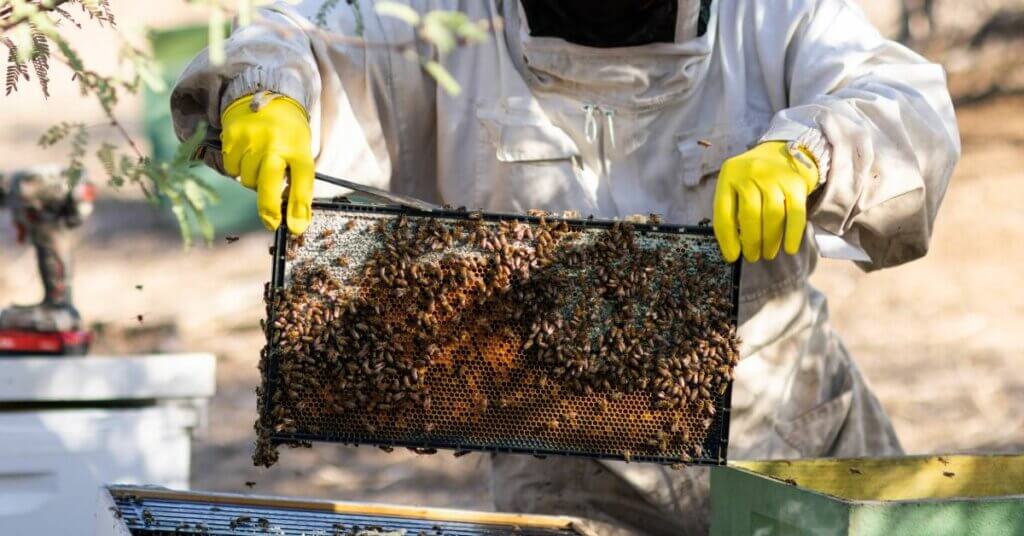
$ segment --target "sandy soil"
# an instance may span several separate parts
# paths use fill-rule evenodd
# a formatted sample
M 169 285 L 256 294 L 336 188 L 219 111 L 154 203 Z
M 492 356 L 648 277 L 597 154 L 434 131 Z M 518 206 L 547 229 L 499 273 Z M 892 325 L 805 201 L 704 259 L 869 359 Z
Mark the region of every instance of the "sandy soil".
M 1020 334 L 1024 319 L 1024 293 L 1019 262 L 1024 262 L 1024 210 L 1018 200 L 1024 197 L 1024 98 L 1010 98 L 959 109 L 965 155 L 947 194 L 928 258 L 906 266 L 867 275 L 845 263 L 824 261 L 812 280 L 830 296 L 834 323 L 892 417 L 908 451 L 915 453 L 972 451 L 1009 452 L 1024 450 L 1024 376 L 1017 372 L 1022 364 Z M 262 340 L 259 328 L 262 283 L 269 278 L 268 235 L 256 232 L 230 244 L 224 241 L 184 252 L 173 230 L 129 194 L 106 199 L 83 232 L 75 276 L 78 305 L 87 318 L 104 326 L 98 351 L 170 350 L 209 351 L 218 356 L 218 393 L 210 406 L 209 427 L 194 444 L 193 486 L 200 490 L 249 491 L 244 482 L 255 481 L 254 492 L 465 507 L 489 508 L 485 460 L 477 454 L 455 459 L 449 453 L 422 457 L 401 450 L 388 455 L 372 448 L 344 448 L 331 445 L 282 452 L 282 461 L 270 470 L 251 466 L 257 357 Z M 4 123 L 17 126 L 0 135 L 0 158 L 6 168 L 38 159 L 32 140 L 54 117 L 39 113 L 46 104 L 31 96 L 2 102 Z M 0 241 L 0 303 L 37 299 L 33 257 L 27 249 L 15 246 L 6 230 Z M 75 101 L 73 91 L 60 90 L 54 98 L 63 106 Z M 135 317 L 144 314 L 141 327 Z

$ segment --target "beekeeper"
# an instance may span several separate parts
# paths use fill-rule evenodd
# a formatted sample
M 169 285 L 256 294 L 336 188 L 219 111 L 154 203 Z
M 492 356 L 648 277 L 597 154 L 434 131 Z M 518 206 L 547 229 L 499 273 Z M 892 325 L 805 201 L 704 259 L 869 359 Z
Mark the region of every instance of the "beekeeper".
M 226 62 L 216 66 L 202 53 L 187 67 L 171 97 L 177 136 L 188 137 L 205 122 L 209 141 L 223 141 L 223 152 L 207 151 L 205 161 L 257 192 L 259 216 L 270 229 L 285 219 L 292 233 L 301 233 L 309 222 L 314 170 L 438 202 L 497 211 L 574 210 L 604 218 L 659 212 L 667 223 L 694 224 L 710 217 L 724 257 L 731 262 L 744 257 L 739 324 L 744 357 L 736 372 L 729 450 L 732 459 L 898 455 L 902 449 L 885 413 L 830 325 L 825 297 L 807 283 L 818 256 L 808 223 L 839 236 L 871 257 L 860 266 L 870 271 L 911 261 L 926 254 L 934 220 L 961 147 L 943 70 L 899 44 L 884 39 L 849 0 L 604 0 L 411 0 L 415 11 L 459 10 L 476 20 L 503 20 L 486 43 L 458 47 L 441 60 L 462 89 L 457 95 L 444 91 L 415 59 L 432 53 L 406 22 L 377 14 L 372 1 L 318 1 L 266 8 L 257 22 L 235 30 L 226 43 Z M 493 494 L 498 510 L 583 515 L 597 534 L 697 534 L 707 528 L 707 472 L 638 464 L 507 455 L 493 457 Z M 291 185 L 284 216 L 281 208 L 286 169 Z

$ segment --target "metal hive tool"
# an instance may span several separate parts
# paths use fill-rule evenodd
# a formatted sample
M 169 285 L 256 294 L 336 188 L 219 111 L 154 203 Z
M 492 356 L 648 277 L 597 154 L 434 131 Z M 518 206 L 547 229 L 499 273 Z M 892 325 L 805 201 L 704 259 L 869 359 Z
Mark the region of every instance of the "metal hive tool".
M 276 445 L 317 441 L 409 447 L 422 452 L 444 449 L 578 456 L 664 463 L 722 464 L 726 459 L 732 366 L 735 362 L 735 330 L 739 267 L 723 263 L 709 228 L 511 215 L 316 202 L 312 224 L 300 240 L 279 231 L 274 248 L 273 279 L 268 288 L 267 345 L 263 352 L 256 463 L 270 466 L 276 459 Z M 374 259 L 397 247 L 394 236 L 424 238 L 432 233 L 446 238 L 400 262 L 405 273 L 422 274 L 431 266 L 461 273 L 425 301 L 419 275 L 382 288 L 392 272 L 377 268 Z M 660 318 L 664 331 L 642 332 L 627 321 L 608 334 L 608 318 L 650 317 L 656 305 L 668 299 L 693 313 L 685 319 L 717 319 L 716 331 L 702 340 L 679 320 Z M 602 341 L 625 337 L 623 331 L 646 333 L 650 339 L 629 347 L 631 366 L 645 374 L 622 386 L 618 375 L 587 376 L 595 366 L 611 371 L 627 350 Z M 649 259 L 651 266 L 630 291 L 637 299 L 617 299 L 609 274 L 625 257 Z M 497 268 L 497 255 L 527 255 L 543 248 L 559 261 L 504 272 Z M 544 322 L 519 316 L 523 308 L 512 298 L 518 291 L 551 297 Z M 559 366 L 563 349 L 539 349 L 545 339 L 578 337 L 579 370 Z M 629 243 L 631 254 L 595 260 L 612 239 Z M 650 386 L 672 386 L 683 398 L 672 408 Z M 373 338 L 401 348 L 356 350 L 353 341 Z M 502 275 L 502 289 L 486 299 L 480 290 Z M 669 366 L 685 366 L 702 372 L 673 377 Z M 422 338 L 425 314 L 431 318 L 433 338 Z M 599 357 L 596 348 L 600 343 L 613 348 Z M 674 354 L 676 348 L 694 348 L 686 356 Z M 380 399 L 372 388 L 390 392 Z M 540 242 L 548 229 L 555 238 Z M 443 314 L 433 304 L 445 303 Z
M 114 485 L 100 501 L 100 535 L 111 534 L 136 536 L 195 535 L 349 536 L 579 536 L 570 517 L 538 516 L 390 505 L 279 498 L 217 493 L 190 492 Z

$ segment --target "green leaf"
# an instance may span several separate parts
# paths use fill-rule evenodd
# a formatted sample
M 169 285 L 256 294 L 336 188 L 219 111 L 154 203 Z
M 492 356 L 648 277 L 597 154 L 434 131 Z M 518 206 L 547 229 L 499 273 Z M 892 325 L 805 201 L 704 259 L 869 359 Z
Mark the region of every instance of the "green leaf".
M 435 46 L 440 54 L 446 54 L 453 50 L 457 44 L 457 40 L 455 35 L 445 23 L 443 19 L 432 16 L 437 13 L 431 13 L 425 19 L 420 32 L 422 38 L 431 43 Z
M 192 179 L 192 183 L 196 188 L 200 189 L 207 202 L 208 205 L 216 204 L 220 202 L 220 197 L 215 189 L 209 184 L 207 180 L 199 175 L 189 172 L 188 174 Z
M 354 21 L 355 25 L 354 32 L 357 37 L 364 37 L 365 28 L 361 6 L 357 0 L 349 1 L 349 4 L 353 11 Z
M 205 209 L 210 202 L 216 202 L 216 197 L 199 176 L 190 173 L 183 176 L 184 183 L 183 190 L 184 196 L 192 211 L 201 234 L 209 245 L 212 241 L 214 234 L 214 229 L 206 214 Z
M 140 58 L 135 65 L 135 70 L 137 74 L 142 81 L 153 93 L 164 93 L 167 89 L 167 85 L 160 73 L 159 64 L 146 58 Z
M 463 23 L 469 20 L 465 14 L 457 11 L 448 11 L 436 10 L 428 13 L 424 16 L 424 25 L 429 22 L 441 24 L 453 30 Z
M 38 143 L 41 147 L 46 148 L 50 147 L 58 143 L 66 137 L 70 130 L 71 124 L 66 122 L 62 122 L 48 128 L 40 137 Z
M 178 146 L 170 162 L 172 166 L 179 166 L 191 162 L 199 147 L 205 138 L 207 130 L 207 125 L 203 122 L 197 125 L 196 131 L 187 139 Z
M 411 26 L 416 26 L 420 23 L 420 18 L 417 12 L 412 8 L 407 5 L 391 1 L 379 1 L 375 7 L 376 11 L 379 15 L 397 18 L 405 22 Z
M 117 174 L 120 180 L 114 181 L 115 185 L 123 185 L 127 179 L 132 182 L 137 182 L 142 175 L 144 170 L 144 166 L 148 163 L 147 159 L 140 163 L 137 159 L 132 158 L 127 155 L 122 154 L 119 163 L 119 173 Z
M 224 63 L 225 59 L 225 50 L 224 43 L 226 36 L 224 13 L 219 7 L 215 7 L 210 13 L 208 24 L 208 53 L 210 63 L 214 65 L 220 65 Z
M 94 17 L 98 18 L 102 21 L 103 15 L 101 8 L 101 4 L 99 0 L 80 0 L 81 6 Z
M 192 244 L 192 235 L 184 205 L 172 203 L 171 210 L 179 226 L 179 231 L 182 237 L 184 249 L 189 249 Z
M 213 226 L 208 217 L 205 211 L 196 211 L 194 213 L 199 230 L 207 245 L 208 246 L 212 245 L 215 231 Z
M 84 65 L 82 59 L 72 47 L 63 39 L 58 39 L 56 42 L 60 50 L 67 60 L 71 69 L 77 73 L 84 70 Z
M 182 192 L 184 197 L 195 210 L 200 211 L 206 208 L 208 199 L 212 197 L 209 193 L 209 190 L 203 187 L 201 178 L 194 174 L 190 173 L 183 173 L 181 177 L 182 185 Z
M 22 24 L 10 30 L 10 40 L 14 43 L 18 62 L 24 64 L 31 60 L 34 48 L 31 29 L 28 24 Z
M 435 45 L 441 54 L 445 54 L 451 51 L 458 45 L 460 40 L 466 43 L 476 43 L 484 41 L 488 38 L 488 34 L 481 24 L 474 22 L 464 13 L 457 11 L 438 11 L 430 12 L 423 17 L 420 34 L 423 39 Z
M 116 146 L 105 141 L 98 150 L 96 154 L 104 170 L 108 176 L 108 184 L 116 186 L 123 185 L 124 181 L 118 172 L 117 165 L 115 161 L 115 154 Z
M 237 15 L 238 25 L 242 28 L 251 24 L 254 8 L 251 0 L 237 0 Z
M 340 0 L 324 0 L 319 7 L 314 17 L 314 20 L 318 27 L 322 29 L 327 29 L 328 27 L 327 17 L 336 7 Z M 358 13 L 358 6 L 356 5 L 355 11 Z M 357 26 L 358 24 L 358 15 L 357 16 Z
M 451 96 L 458 96 L 461 92 L 461 87 L 444 66 L 435 61 L 427 61 L 423 67 L 425 71 L 433 77 L 442 88 Z
M 484 42 L 488 39 L 490 34 L 488 32 L 480 23 L 473 22 L 467 19 L 455 29 L 457 35 L 458 35 L 470 43 L 479 43 Z

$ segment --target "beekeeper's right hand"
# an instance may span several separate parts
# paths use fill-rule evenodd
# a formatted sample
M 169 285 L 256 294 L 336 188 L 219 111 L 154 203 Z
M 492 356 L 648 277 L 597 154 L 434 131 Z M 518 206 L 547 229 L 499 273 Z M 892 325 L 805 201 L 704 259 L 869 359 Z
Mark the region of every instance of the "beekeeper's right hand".
M 310 223 L 315 168 L 311 146 L 311 132 L 307 113 L 297 101 L 282 95 L 273 95 L 271 100 L 257 107 L 251 105 L 254 95 L 247 95 L 236 100 L 226 107 L 221 116 L 222 128 L 221 139 L 224 169 L 227 174 L 239 178 L 243 186 L 257 191 L 257 206 L 259 215 L 267 229 L 274 230 L 281 224 L 281 212 L 286 170 L 290 175 L 290 186 L 287 207 L 287 227 L 292 234 L 301 234 Z

